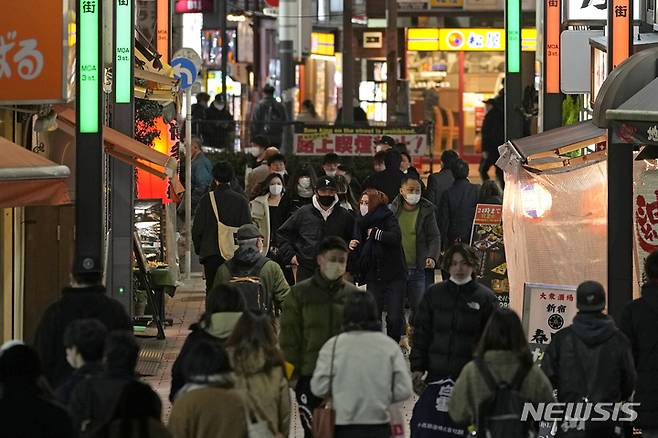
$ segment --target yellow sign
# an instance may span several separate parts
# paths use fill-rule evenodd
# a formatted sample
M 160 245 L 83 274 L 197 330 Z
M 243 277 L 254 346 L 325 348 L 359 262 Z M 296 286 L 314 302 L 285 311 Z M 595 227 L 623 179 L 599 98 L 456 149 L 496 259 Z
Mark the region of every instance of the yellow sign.
M 407 47 L 409 51 L 439 51 L 439 29 L 435 28 L 409 28 L 407 31 Z
M 335 35 L 332 33 L 325 33 L 313 32 L 311 35 L 311 53 L 317 55 L 334 56 L 335 52 Z
M 431 8 L 462 8 L 463 6 L 463 0 L 431 0 Z
M 500 52 L 505 50 L 505 36 L 504 29 L 466 28 L 445 29 L 429 28 L 410 28 L 407 32 L 407 46 L 409 51 L 479 51 Z M 524 28 L 522 32 L 522 51 L 536 51 L 536 28 Z

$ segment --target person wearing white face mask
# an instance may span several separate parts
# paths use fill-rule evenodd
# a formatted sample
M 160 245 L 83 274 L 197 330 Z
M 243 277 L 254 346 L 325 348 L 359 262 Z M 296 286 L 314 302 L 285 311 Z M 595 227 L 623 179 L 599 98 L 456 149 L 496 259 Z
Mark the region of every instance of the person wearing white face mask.
M 349 245 L 351 252 L 351 261 L 355 266 L 350 265 L 351 271 L 358 275 L 359 283 L 367 283 L 367 289 L 376 299 L 380 317 L 386 309 L 387 334 L 398 343 L 400 340 L 404 318 L 403 311 L 403 296 L 405 287 L 406 267 L 403 254 L 400 227 L 394 215 L 388 207 L 389 200 L 384 193 L 373 189 L 368 189 L 363 192 L 360 201 L 360 215 L 356 221 L 354 236 Z
M 410 314 L 408 318 L 409 325 L 413 327 L 414 316 L 426 290 L 434 281 L 434 271 L 440 256 L 441 242 L 435 211 L 435 207 L 432 203 L 421 196 L 421 185 L 415 174 L 411 173 L 404 176 L 399 192 L 401 194 L 392 202 L 392 210 L 399 222 L 402 234 L 402 245 L 404 252 L 407 279 L 404 289 L 409 304 Z M 407 342 L 403 339 L 403 347 L 407 347 Z
M 335 177 L 337 174 L 339 163 L 339 158 L 337 154 L 332 152 L 333 153 L 327 153 L 324 157 L 323 161 L 322 168 L 326 176 Z
M 283 305 L 281 324 L 280 344 L 286 360 L 294 366 L 293 380 L 297 380 L 295 390 L 300 409 L 301 422 L 305 432 L 305 437 L 311 437 L 312 413 L 322 400 L 312 394 L 310 384 L 320 350 L 326 341 L 341 332 L 344 304 L 351 293 L 362 293 L 353 285 L 343 279 L 346 269 L 348 249 L 344 240 L 335 236 L 325 238 L 319 243 L 317 258 L 318 269 L 312 277 L 293 286 Z
M 284 185 L 283 178 L 277 173 L 271 173 L 260 186 L 259 196 L 250 202 L 251 217 L 254 223 L 258 226 L 259 230 L 263 236 L 264 244 L 262 254 L 277 261 L 278 247 L 276 240 L 276 232 L 291 215 L 286 205 L 282 201 L 284 190 Z
M 274 173 L 280 175 L 283 180 L 285 186 L 288 184 L 288 174 L 286 168 L 286 159 L 284 155 L 280 153 L 277 153 L 268 158 L 268 167 L 270 173 Z
M 417 310 L 414 322 L 413 344 L 410 359 L 415 388 L 418 393 L 424 384 L 450 378 L 456 380 L 465 364 L 471 360 L 474 349 L 492 312 L 498 307 L 498 299 L 492 291 L 478 282 L 474 277 L 474 270 L 478 264 L 478 258 L 473 248 L 463 244 L 456 244 L 448 249 L 444 256 L 444 267 L 449 273 L 450 279 L 433 285 L 426 292 Z M 426 372 L 427 376 L 423 383 L 423 376 Z
M 221 94 L 217 94 L 212 104 L 206 110 L 205 114 L 206 118 L 204 132 L 204 140 L 209 146 L 220 149 L 233 147 L 234 135 L 233 136 L 235 123 L 232 115 L 228 109 L 226 104 L 225 97 Z

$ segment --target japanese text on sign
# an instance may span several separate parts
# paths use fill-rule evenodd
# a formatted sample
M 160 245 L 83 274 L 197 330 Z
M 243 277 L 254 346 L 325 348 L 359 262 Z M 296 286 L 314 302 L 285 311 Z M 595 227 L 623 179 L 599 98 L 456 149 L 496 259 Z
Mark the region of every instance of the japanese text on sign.
M 375 151 L 375 141 L 385 135 L 391 136 L 398 142 L 405 144 L 409 153 L 415 156 L 428 155 L 428 137 L 426 133 L 415 128 L 399 129 L 364 128 L 341 128 L 305 126 L 294 134 L 294 153 L 298 155 L 323 155 L 331 152 L 343 155 L 373 155 Z
M 532 284 L 526 283 L 524 289 L 524 319 L 527 323 L 528 330 L 527 334 L 529 343 L 544 347 L 549 344 L 553 335 L 563 328 L 571 324 L 577 312 L 576 303 L 576 288 L 571 286 Z

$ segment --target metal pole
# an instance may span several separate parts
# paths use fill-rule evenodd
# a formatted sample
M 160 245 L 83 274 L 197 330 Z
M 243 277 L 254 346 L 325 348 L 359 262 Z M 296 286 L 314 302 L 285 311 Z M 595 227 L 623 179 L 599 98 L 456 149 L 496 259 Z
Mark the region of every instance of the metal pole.
M 186 120 L 185 157 L 185 223 L 186 229 L 185 252 L 185 279 L 190 281 L 191 275 L 191 266 L 192 226 L 192 206 L 191 202 L 192 190 L 192 169 L 191 171 L 192 158 L 191 154 L 192 130 L 191 100 L 192 96 L 191 91 L 191 87 L 186 89 Z
M 387 14 L 386 44 L 387 52 L 387 125 L 395 124 L 397 118 L 398 88 L 398 50 L 397 13 L 397 0 L 387 0 L 387 6 L 386 10 Z
M 220 7 L 219 11 L 220 19 L 221 52 L 221 62 L 222 80 L 221 78 L 222 89 L 221 93 L 228 109 L 229 107 L 227 99 L 226 80 L 228 72 L 227 70 L 228 66 L 228 49 L 227 26 L 227 0 L 219 0 Z
M 279 10 L 279 54 L 281 74 L 280 80 L 281 88 L 281 97 L 286 110 L 288 120 L 293 120 L 293 105 L 295 82 L 294 47 L 294 41 L 298 31 L 295 17 L 298 13 L 297 0 L 281 0 Z M 280 147 L 283 153 L 288 153 L 292 152 L 292 138 L 291 125 L 287 125 L 283 127 L 283 134 L 282 143 Z
M 342 94 L 343 98 L 342 105 L 342 124 L 349 125 L 353 124 L 354 120 L 353 102 L 354 96 L 354 63 L 352 42 L 353 34 L 352 26 L 353 4 L 353 0 L 344 0 L 343 5 L 343 23 L 342 48 L 343 52 L 342 56 L 343 84 Z

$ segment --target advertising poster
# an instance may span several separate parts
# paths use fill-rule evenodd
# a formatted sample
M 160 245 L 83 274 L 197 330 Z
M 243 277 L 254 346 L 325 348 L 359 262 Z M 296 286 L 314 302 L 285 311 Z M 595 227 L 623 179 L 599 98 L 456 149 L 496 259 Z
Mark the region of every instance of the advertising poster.
M 410 154 L 414 156 L 425 156 L 429 154 L 428 136 L 425 128 L 421 127 L 397 128 L 346 128 L 326 126 L 296 125 L 294 137 L 294 155 L 322 155 L 332 152 L 342 155 L 373 156 L 375 152 L 375 141 L 386 135 L 392 137 L 398 142 L 405 144 Z
M 635 225 L 637 249 L 639 258 L 638 268 L 640 268 L 641 282 L 643 285 L 647 280 L 643 268 L 646 258 L 650 254 L 658 249 L 658 189 L 658 170 L 652 169 L 643 171 L 635 187 Z
M 477 252 L 479 259 L 479 265 L 476 273 L 480 282 L 494 291 L 498 297 L 501 307 L 505 308 L 509 307 L 509 283 L 507 275 L 507 268 L 503 235 L 502 218 L 502 205 L 486 204 L 477 204 L 470 242 Z

